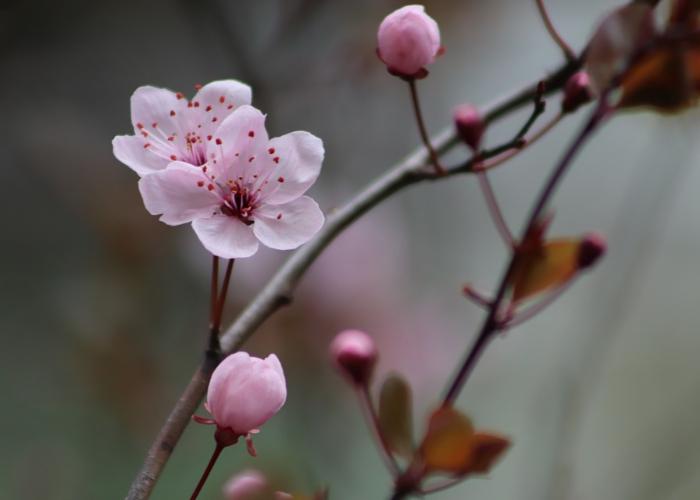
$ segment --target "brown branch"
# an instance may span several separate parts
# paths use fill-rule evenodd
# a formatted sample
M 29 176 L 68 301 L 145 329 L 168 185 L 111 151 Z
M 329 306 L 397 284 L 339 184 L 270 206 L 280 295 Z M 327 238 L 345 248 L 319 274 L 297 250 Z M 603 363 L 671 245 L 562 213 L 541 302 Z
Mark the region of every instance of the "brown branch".
M 469 172 L 466 167 L 443 175 L 436 175 L 433 169 L 425 167 L 428 156 L 425 148 L 419 148 L 405 159 L 362 190 L 344 205 L 329 215 L 324 226 L 314 238 L 290 257 L 258 295 L 252 300 L 221 338 L 222 351 L 227 354 L 239 348 L 267 318 L 283 305 L 289 303 L 297 282 L 320 253 L 349 225 L 377 204 L 401 189 L 424 180 L 442 179 L 452 175 Z M 142 500 L 149 497 L 171 453 L 205 394 L 208 380 L 213 369 L 211 361 L 205 361 L 195 374 L 168 417 L 151 447 L 142 467 L 135 477 L 126 499 L 131 500 Z M 531 102 L 537 92 L 539 80 L 485 107 L 481 111 L 487 122 L 494 121 Z M 580 66 L 579 61 L 569 61 L 546 79 L 546 92 L 550 93 L 561 89 L 567 80 Z M 431 141 L 438 153 L 444 153 L 460 143 L 450 127 L 440 133 Z

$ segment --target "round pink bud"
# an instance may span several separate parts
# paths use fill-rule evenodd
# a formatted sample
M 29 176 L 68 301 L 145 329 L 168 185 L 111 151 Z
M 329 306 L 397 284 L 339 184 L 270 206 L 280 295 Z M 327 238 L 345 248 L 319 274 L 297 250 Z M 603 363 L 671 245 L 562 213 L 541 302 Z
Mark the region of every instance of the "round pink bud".
M 578 255 L 578 264 L 580 269 L 584 269 L 592 266 L 605 254 L 607 247 L 606 240 L 604 236 L 598 233 L 587 233 L 580 243 Z
M 234 476 L 226 482 L 223 488 L 224 498 L 227 500 L 251 500 L 261 498 L 267 493 L 269 493 L 269 489 L 267 481 L 263 474 L 254 470 L 246 470 Z
M 571 76 L 565 85 L 564 90 L 564 96 L 562 102 L 562 112 L 569 113 L 575 111 L 581 106 L 591 101 L 594 96 L 589 76 L 585 71 L 580 71 Z
M 230 431 L 236 435 L 245 435 L 259 427 L 280 410 L 286 399 L 286 383 L 282 367 L 277 357 L 273 353 L 264 359 L 255 358 L 244 352 L 236 352 L 223 360 L 213 372 L 207 394 L 207 407 L 219 429 Z
M 345 330 L 338 334 L 332 342 L 330 348 L 330 352 L 334 361 L 341 371 L 349 377 L 351 381 L 359 385 L 364 385 L 368 383 L 371 377 L 378 355 L 376 347 L 371 337 L 362 331 L 356 330 Z
M 478 109 L 473 104 L 463 104 L 454 109 L 454 121 L 458 135 L 472 150 L 476 151 L 479 149 L 486 125 Z
M 427 75 L 426 65 L 433 63 L 441 51 L 439 27 L 435 21 L 425 13 L 423 5 L 410 5 L 401 8 L 388 15 L 380 24 L 377 37 L 379 57 L 387 66 L 390 73 L 405 78 L 420 78 Z

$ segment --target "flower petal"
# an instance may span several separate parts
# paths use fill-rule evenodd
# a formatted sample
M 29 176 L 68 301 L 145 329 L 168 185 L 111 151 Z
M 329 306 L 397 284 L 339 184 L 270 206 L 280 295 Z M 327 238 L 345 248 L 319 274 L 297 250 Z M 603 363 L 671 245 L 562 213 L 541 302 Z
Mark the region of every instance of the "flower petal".
M 316 180 L 320 172 L 324 156 L 323 141 L 309 132 L 297 131 L 270 140 L 267 152 L 273 163 L 274 175 L 270 176 L 270 180 L 263 192 L 265 203 L 280 204 L 289 202 L 304 194 Z
M 216 215 L 206 219 L 195 219 L 192 225 L 195 232 L 206 249 L 213 254 L 220 257 L 229 259 L 250 257 L 257 252 L 258 242 L 251 227 L 246 225 L 237 218 L 224 215 Z
M 294 249 L 305 243 L 314 236 L 322 226 L 324 221 L 324 216 L 317 203 L 309 197 L 303 196 L 285 205 L 264 205 L 256 209 L 253 216 L 254 220 L 253 230 L 258 239 L 267 246 L 274 249 L 285 250 Z
M 146 145 L 147 141 L 138 136 L 129 136 L 123 135 L 114 137 L 112 142 L 113 148 L 113 153 L 117 159 L 129 167 L 141 176 L 164 169 L 169 164 L 170 160 L 160 155 L 156 154 Z
M 263 153 L 268 142 L 268 136 L 265 127 L 265 115 L 257 109 L 248 105 L 243 105 L 228 116 L 216 131 L 215 138 L 207 143 L 207 157 L 211 158 L 213 154 L 219 163 L 227 165 L 227 174 L 229 179 L 236 180 L 237 177 L 242 176 L 247 179 L 252 179 L 253 175 L 258 173 L 260 160 L 257 155 Z
M 192 99 L 192 129 L 204 139 L 211 141 L 208 137 L 213 137 L 219 127 L 228 116 L 241 106 L 251 104 L 251 87 L 235 80 L 222 80 L 212 82 L 203 86 Z
M 159 220 L 170 225 L 176 225 L 185 223 L 201 217 L 210 217 L 220 204 L 221 200 L 216 190 L 212 191 L 207 189 L 208 181 L 200 169 L 182 162 L 173 162 L 166 169 L 143 176 L 139 181 L 139 187 L 146 209 L 153 215 L 163 214 Z
M 136 89 L 131 98 L 131 113 L 132 121 L 136 134 L 140 134 L 145 129 L 151 132 L 155 129 L 163 130 L 165 134 L 179 133 L 187 128 L 185 112 L 187 108 L 187 100 L 181 95 L 166 89 L 149 86 L 143 86 Z

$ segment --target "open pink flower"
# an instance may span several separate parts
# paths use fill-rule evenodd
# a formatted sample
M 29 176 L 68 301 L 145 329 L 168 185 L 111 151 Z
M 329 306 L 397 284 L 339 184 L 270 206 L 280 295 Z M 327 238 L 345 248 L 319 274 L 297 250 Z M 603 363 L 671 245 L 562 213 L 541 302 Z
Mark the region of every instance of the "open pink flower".
M 280 410 L 286 399 L 286 383 L 282 367 L 277 357 L 273 353 L 264 359 L 252 357 L 244 352 L 236 352 L 223 360 L 213 372 L 208 389 L 206 406 L 218 428 L 232 432 L 235 436 L 243 436 L 255 430 Z
M 113 141 L 113 151 L 115 156 L 141 176 L 164 169 L 172 161 L 182 161 L 199 167 L 207 162 L 206 149 L 207 138 L 212 137 L 224 119 L 239 107 L 251 103 L 251 90 L 249 86 L 234 80 L 214 81 L 201 87 L 191 101 L 187 100 L 182 93 L 178 93 L 165 89 L 148 86 L 139 87 L 131 97 L 131 116 L 135 135 L 116 136 Z
M 144 174 L 138 184 L 147 210 L 154 215 L 162 214 L 160 220 L 171 226 L 190 222 L 205 248 L 215 255 L 225 258 L 247 258 L 257 252 L 259 242 L 273 249 L 287 250 L 296 248 L 309 240 L 322 227 L 324 216 L 316 202 L 304 194 L 319 176 L 324 154 L 322 141 L 308 132 L 296 131 L 277 138 L 269 139 L 265 127 L 265 116 L 258 110 L 247 104 L 234 109 L 213 132 L 203 139 L 197 138 L 196 164 L 181 160 L 170 162 L 165 168 Z

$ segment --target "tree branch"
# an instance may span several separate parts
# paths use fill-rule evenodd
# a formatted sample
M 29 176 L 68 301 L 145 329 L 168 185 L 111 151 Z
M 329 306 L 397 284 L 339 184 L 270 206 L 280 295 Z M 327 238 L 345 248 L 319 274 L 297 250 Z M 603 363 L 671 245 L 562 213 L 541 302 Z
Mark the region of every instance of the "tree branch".
M 367 186 L 344 205 L 330 213 L 324 226 L 314 238 L 291 256 L 221 337 L 221 346 L 223 353 L 228 354 L 238 349 L 254 332 L 261 324 L 281 306 L 289 303 L 298 281 L 321 252 L 348 226 L 369 210 L 394 193 L 410 185 L 426 180 L 442 179 L 471 170 L 463 167 L 440 176 L 426 165 L 428 157 L 426 149 L 421 147 Z M 126 499 L 131 500 L 143 500 L 149 497 L 169 457 L 205 394 L 209 377 L 215 363 L 205 360 L 195 374 L 168 417 L 151 447 L 141 469 L 134 479 Z M 538 91 L 539 80 L 482 108 L 482 114 L 488 122 L 494 121 L 531 102 Z M 580 68 L 580 61 L 568 61 L 545 80 L 546 93 L 551 93 L 561 89 L 569 77 Z M 460 142 L 450 126 L 433 138 L 432 143 L 439 154 L 444 154 Z

